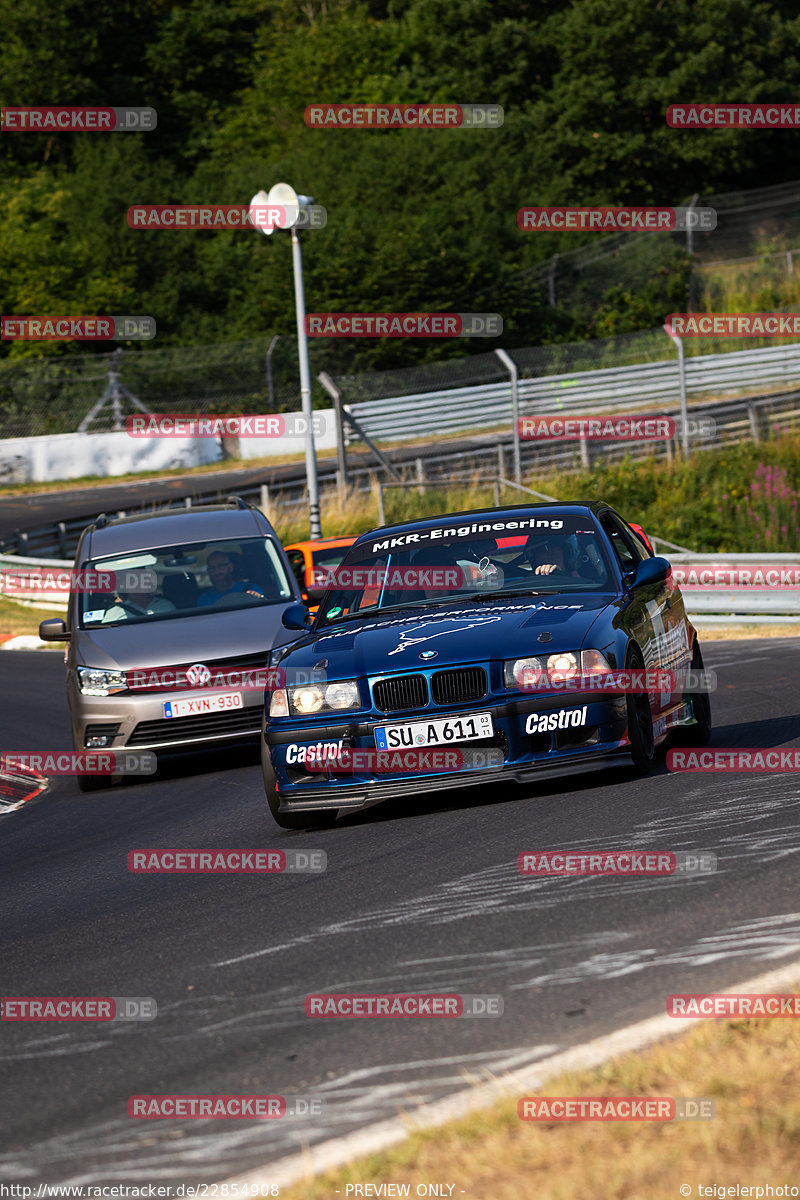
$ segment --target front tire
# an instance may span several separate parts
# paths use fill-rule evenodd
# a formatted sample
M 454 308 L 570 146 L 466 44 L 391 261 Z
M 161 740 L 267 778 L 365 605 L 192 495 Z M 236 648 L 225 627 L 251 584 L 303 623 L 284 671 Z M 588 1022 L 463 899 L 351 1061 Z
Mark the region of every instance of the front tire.
M 626 697 L 628 733 L 630 744 L 630 753 L 634 767 L 638 773 L 644 775 L 650 772 L 654 764 L 655 756 L 655 744 L 652 711 L 648 693 L 636 694 L 629 692 Z M 641 653 L 637 647 L 631 647 L 626 656 L 626 668 L 635 671 L 644 671 L 644 663 Z
M 282 828 L 290 830 L 303 830 L 332 827 L 338 814 L 338 809 L 290 813 L 279 812 L 280 802 L 276 788 L 277 781 L 272 765 L 269 749 L 262 735 L 261 748 L 261 765 L 267 803 L 274 821 Z
M 696 723 L 690 726 L 679 726 L 674 730 L 672 744 L 681 747 L 704 747 L 710 742 L 712 728 L 712 722 L 710 700 L 707 692 L 684 693 L 684 701 L 689 700 Z M 696 638 L 693 644 L 691 671 L 703 671 L 703 658 Z

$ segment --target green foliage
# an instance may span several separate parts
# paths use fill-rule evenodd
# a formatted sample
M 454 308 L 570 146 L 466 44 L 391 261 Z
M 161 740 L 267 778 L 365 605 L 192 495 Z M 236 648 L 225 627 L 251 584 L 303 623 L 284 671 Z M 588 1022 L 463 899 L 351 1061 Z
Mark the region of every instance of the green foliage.
M 792 552 L 800 549 L 800 520 L 797 509 L 800 498 L 800 435 L 775 429 L 770 441 L 729 446 L 721 450 L 693 451 L 688 460 L 678 459 L 671 464 L 652 458 L 597 466 L 591 471 L 570 475 L 566 486 L 563 476 L 525 480 L 532 486 L 566 500 L 591 497 L 608 501 L 627 519 L 641 524 L 647 532 L 699 552 Z
M 294 331 L 290 239 L 253 232 L 134 231 L 125 224 L 132 203 L 246 203 L 257 190 L 284 178 L 328 208 L 328 226 L 303 236 L 308 311 L 499 310 L 505 320 L 504 346 L 527 345 L 654 327 L 686 298 L 688 261 L 681 251 L 655 258 L 643 238 L 637 282 L 600 276 L 600 296 L 555 310 L 525 284 L 522 272 L 596 236 L 518 231 L 515 212 L 524 204 L 676 204 L 699 192 L 761 186 L 793 177 L 799 133 L 668 129 L 663 110 L 676 100 L 793 99 L 800 84 L 800 19 L 791 0 L 676 0 L 651 6 L 636 0 L 298 0 L 125 0 L 104 9 L 67 0 L 23 0 L 5 5 L 0 60 L 0 103 L 148 105 L 159 111 L 158 129 L 150 134 L 7 134 L 0 137 L 0 304 L 5 313 L 131 311 L 155 315 L 161 345 L 192 345 Z M 309 130 L 303 112 L 310 103 L 421 100 L 501 103 L 506 113 L 502 130 Z M 486 343 L 387 339 L 330 342 L 317 351 L 322 366 L 330 371 L 378 369 L 487 350 Z M 69 347 L 32 344 L 13 353 L 63 353 Z

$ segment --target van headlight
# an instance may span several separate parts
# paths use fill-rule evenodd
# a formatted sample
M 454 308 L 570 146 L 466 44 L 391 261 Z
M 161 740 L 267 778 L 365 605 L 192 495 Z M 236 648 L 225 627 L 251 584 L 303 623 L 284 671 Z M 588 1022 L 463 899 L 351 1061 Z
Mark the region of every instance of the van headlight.
M 81 694 L 85 695 L 106 696 L 123 692 L 128 690 L 127 677 L 125 671 L 100 669 L 78 666 L 77 671 Z

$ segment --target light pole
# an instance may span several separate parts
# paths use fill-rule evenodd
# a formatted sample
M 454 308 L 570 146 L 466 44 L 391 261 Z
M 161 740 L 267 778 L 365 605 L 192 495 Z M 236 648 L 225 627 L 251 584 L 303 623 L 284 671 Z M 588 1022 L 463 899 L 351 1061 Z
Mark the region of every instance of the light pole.
M 273 186 L 268 194 L 262 190 L 257 193 L 250 202 L 250 209 L 280 208 L 284 211 L 285 220 L 280 227 L 291 229 L 298 349 L 302 411 L 306 421 L 305 446 L 305 459 L 309 507 L 310 535 L 312 539 L 321 538 L 320 509 L 314 440 L 310 374 L 307 338 L 305 328 L 305 306 L 301 250 L 296 227 L 300 214 L 300 208 L 313 204 L 313 197 L 299 195 L 287 184 L 280 183 Z M 266 223 L 254 215 L 254 224 L 266 235 L 272 234 L 274 226 L 268 219 Z

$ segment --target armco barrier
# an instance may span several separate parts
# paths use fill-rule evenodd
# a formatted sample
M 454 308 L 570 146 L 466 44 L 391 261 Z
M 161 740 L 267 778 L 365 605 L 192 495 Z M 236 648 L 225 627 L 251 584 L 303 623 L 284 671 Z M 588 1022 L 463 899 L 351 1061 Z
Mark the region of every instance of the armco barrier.
M 519 379 L 518 390 L 521 417 L 570 409 L 581 412 L 647 409 L 660 412 L 678 411 L 680 395 L 678 363 L 672 358 L 656 362 Z M 348 404 L 346 378 L 337 381 L 346 407 L 373 440 L 396 440 L 511 424 L 510 384 L 506 381 Z M 790 388 L 800 383 L 800 343 L 686 358 L 687 397 L 691 400 L 729 396 L 740 398 L 754 390 Z
M 684 601 L 689 618 L 699 626 L 717 624 L 800 624 L 800 589 L 739 587 L 733 588 L 683 589 Z M 800 554 L 764 554 L 696 554 L 687 552 L 664 554 L 672 564 L 715 565 L 746 565 L 764 564 L 800 567 Z M 44 568 L 68 569 L 73 564 L 66 560 L 25 558 L 9 555 L 0 555 L 0 570 L 39 567 Z M 49 608 L 66 609 L 68 601 L 62 592 L 47 593 L 37 592 L 27 598 Z M 654 543 L 660 540 L 653 536 Z
M 780 588 L 757 588 L 744 586 L 735 588 L 682 589 L 688 617 L 699 624 L 751 623 L 758 624 L 778 623 L 783 624 L 800 623 L 800 589 Z M 674 553 L 665 556 L 676 566 L 682 563 L 713 566 L 722 564 L 741 565 L 768 564 L 772 566 L 800 566 L 800 555 L 789 553 L 696 554 L 692 553 Z

